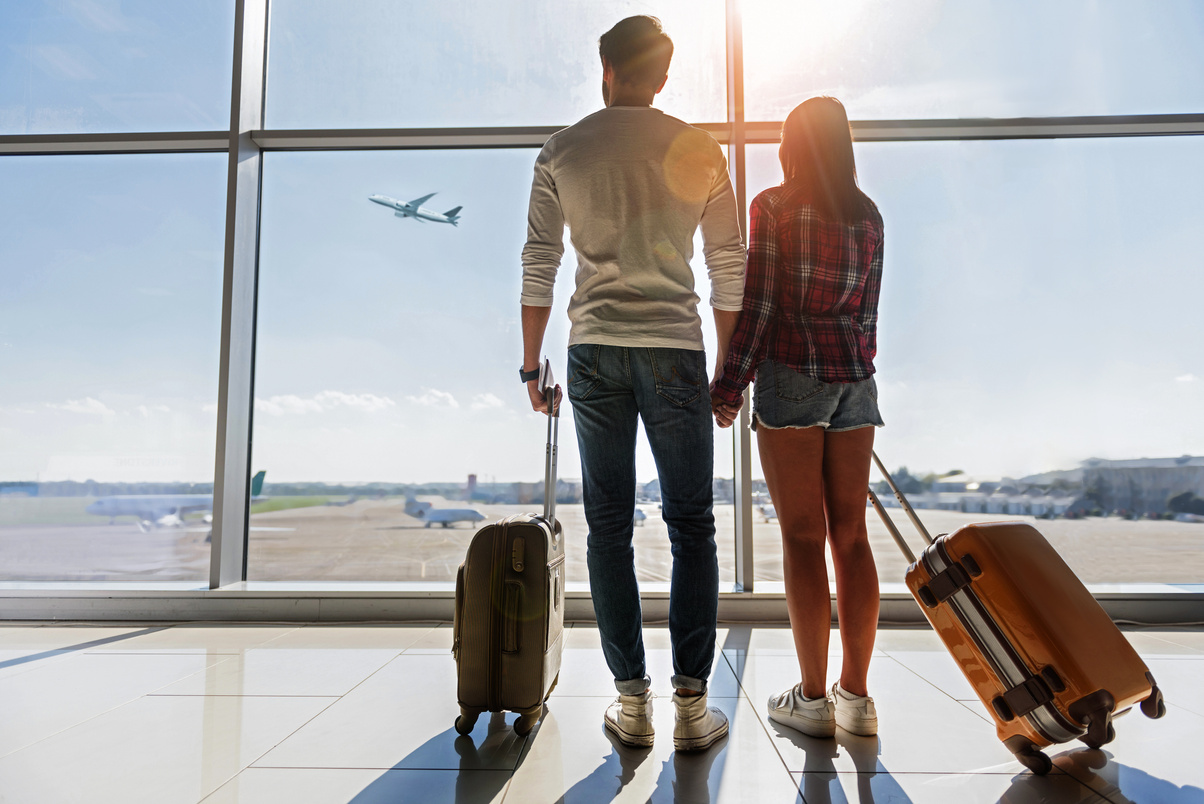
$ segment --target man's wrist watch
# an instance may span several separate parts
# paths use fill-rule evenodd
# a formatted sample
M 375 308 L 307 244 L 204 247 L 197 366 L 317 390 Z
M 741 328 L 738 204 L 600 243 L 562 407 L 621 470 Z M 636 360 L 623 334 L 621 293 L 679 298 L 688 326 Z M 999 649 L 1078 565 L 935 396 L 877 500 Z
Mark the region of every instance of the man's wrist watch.
M 519 372 L 522 382 L 525 383 L 538 379 L 541 370 L 538 367 L 529 371 L 526 371 L 520 366 Z

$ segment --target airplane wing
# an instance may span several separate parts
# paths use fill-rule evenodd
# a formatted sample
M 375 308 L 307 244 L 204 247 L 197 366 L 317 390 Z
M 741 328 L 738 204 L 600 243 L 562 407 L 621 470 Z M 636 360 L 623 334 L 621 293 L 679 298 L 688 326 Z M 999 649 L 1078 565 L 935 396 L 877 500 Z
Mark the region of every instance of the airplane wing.
M 407 206 L 415 208 L 415 209 L 433 197 L 437 193 L 433 193 L 426 195 L 408 202 Z

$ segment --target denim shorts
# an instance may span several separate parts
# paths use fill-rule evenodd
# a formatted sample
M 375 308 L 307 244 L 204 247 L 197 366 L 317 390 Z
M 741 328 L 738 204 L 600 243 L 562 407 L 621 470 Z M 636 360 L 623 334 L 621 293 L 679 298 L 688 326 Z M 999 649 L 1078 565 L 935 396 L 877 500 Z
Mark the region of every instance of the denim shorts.
M 808 376 L 777 362 L 767 360 L 758 365 L 755 378 L 752 429 L 760 425 L 770 429 L 822 427 L 831 432 L 837 432 L 871 426 L 885 426 L 878 409 L 876 385 L 872 377 L 864 381 L 848 383 L 828 383 Z

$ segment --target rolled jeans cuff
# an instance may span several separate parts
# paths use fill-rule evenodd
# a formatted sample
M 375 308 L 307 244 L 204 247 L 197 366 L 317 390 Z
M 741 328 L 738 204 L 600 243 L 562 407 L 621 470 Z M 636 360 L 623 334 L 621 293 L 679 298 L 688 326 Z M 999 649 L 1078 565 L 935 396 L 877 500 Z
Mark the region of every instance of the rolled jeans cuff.
M 702 693 L 707 692 L 707 685 L 706 681 L 683 675 L 674 675 L 671 679 L 671 683 L 674 689 L 686 689 Z
M 615 680 L 615 684 L 616 688 L 621 695 L 638 695 L 643 693 L 650 688 L 650 679 L 647 675 L 641 678 L 622 680 Z

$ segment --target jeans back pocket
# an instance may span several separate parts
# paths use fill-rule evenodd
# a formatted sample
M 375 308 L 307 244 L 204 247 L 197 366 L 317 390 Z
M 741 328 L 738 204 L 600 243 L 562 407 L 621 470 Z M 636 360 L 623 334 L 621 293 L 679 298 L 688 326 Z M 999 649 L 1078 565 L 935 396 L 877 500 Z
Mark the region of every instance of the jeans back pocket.
M 587 399 L 597 388 L 602 381 L 598 373 L 601 346 L 596 344 L 578 344 L 570 347 L 568 351 L 567 365 L 568 379 L 566 387 L 570 399 Z
M 822 392 L 827 384 L 820 380 L 808 376 L 777 362 L 773 364 L 773 379 L 776 395 L 779 399 L 796 402 L 804 401 Z
M 648 350 L 654 376 L 656 393 L 668 401 L 681 407 L 689 405 L 701 396 L 705 377 L 703 366 L 704 356 L 703 352 L 683 349 L 652 348 Z

